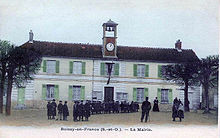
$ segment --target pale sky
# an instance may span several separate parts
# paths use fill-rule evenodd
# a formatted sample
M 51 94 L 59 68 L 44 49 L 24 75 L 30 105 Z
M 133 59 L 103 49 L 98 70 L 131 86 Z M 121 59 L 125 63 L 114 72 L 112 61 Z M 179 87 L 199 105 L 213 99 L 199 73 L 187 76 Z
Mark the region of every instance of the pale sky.
M 118 27 L 118 35 L 117 44 L 125 46 L 140 46 L 164 48 L 174 48 L 175 41 L 179 39 L 182 41 L 182 49 L 193 49 L 200 58 L 210 55 L 218 54 L 219 40 L 219 0 L 0 0 L 0 40 L 9 40 L 12 44 L 20 45 L 29 40 L 29 30 L 32 29 L 34 34 L 34 40 L 47 41 L 74 43 L 79 43 L 102 44 L 102 24 L 110 19 L 119 24 Z

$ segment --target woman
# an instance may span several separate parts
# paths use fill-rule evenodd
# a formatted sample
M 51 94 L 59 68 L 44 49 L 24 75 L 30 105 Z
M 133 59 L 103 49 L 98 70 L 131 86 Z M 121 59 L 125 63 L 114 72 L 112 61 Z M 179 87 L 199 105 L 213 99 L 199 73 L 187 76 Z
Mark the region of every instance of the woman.
M 154 100 L 153 111 L 155 112 L 159 112 L 158 100 L 156 96 Z
M 180 120 L 181 123 L 182 119 L 183 117 L 184 119 L 184 108 L 182 103 L 179 99 L 179 105 L 178 112 L 178 116 Z

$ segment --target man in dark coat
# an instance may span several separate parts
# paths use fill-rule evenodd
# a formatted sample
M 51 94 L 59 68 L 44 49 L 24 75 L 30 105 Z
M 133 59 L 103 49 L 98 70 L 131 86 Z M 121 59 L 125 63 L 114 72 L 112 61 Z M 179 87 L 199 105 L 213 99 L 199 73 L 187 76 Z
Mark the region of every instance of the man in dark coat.
M 52 110 L 52 119 L 55 119 L 56 113 L 57 104 L 56 103 L 54 98 L 51 104 L 52 108 L 51 112 Z
M 79 118 L 79 122 L 81 119 L 83 122 L 84 112 L 85 111 L 84 108 L 83 101 L 81 101 L 79 105 L 79 112 L 78 114 Z
M 67 102 L 66 100 L 63 106 L 63 120 L 66 121 L 67 121 L 67 116 L 69 116 L 69 112 L 67 104 Z
M 84 106 L 85 111 L 84 115 L 85 117 L 85 121 L 88 121 L 88 119 L 90 116 L 91 107 L 90 106 L 90 102 L 87 100 Z
M 153 111 L 155 112 L 159 112 L 158 100 L 157 97 L 154 99 Z
M 151 104 L 148 100 L 148 97 L 146 97 L 146 101 L 143 102 L 141 108 L 142 108 L 142 112 L 141 121 L 142 123 L 145 115 L 146 115 L 145 120 L 145 122 L 147 122 L 149 114 L 149 112 L 151 108 Z
M 52 115 L 52 106 L 50 102 L 51 101 L 48 101 L 47 108 L 47 112 L 48 120 L 50 120 Z
M 75 101 L 75 104 L 73 106 L 73 121 L 79 121 L 77 120 L 79 113 L 79 102 L 77 101 Z
M 174 122 L 175 120 L 175 118 L 178 117 L 178 113 L 179 103 L 177 97 L 176 97 L 173 102 L 172 111 L 172 116 Z
M 61 102 L 60 100 L 57 108 L 58 110 L 58 116 L 57 121 L 58 119 L 62 120 L 63 108 L 62 100 Z

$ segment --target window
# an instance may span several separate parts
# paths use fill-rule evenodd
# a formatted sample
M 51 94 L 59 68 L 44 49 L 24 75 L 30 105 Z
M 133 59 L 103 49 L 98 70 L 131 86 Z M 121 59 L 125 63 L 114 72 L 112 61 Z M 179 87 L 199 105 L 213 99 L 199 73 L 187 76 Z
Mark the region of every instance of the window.
M 163 73 L 165 65 L 158 65 L 158 78 L 162 78 Z
M 86 71 L 85 69 L 86 65 L 85 67 L 86 63 L 87 62 L 76 61 L 72 62 L 71 60 L 69 63 L 69 73 L 72 74 L 85 74 L 85 70 Z
M 103 75 L 109 75 L 108 70 L 108 65 L 105 63 L 101 63 L 100 66 L 100 74 Z M 112 66 L 111 75 L 118 76 L 119 74 L 119 63 L 114 63 Z
M 119 101 L 127 101 L 128 99 L 128 93 L 117 92 L 116 95 L 116 100 Z
M 81 62 L 75 61 L 77 62 L 73 62 L 73 74 L 82 74 L 82 62 Z
M 108 66 L 109 65 L 105 64 L 105 75 L 109 75 L 108 70 Z M 114 70 L 114 63 L 112 66 L 111 75 L 115 75 L 113 74 Z
M 94 101 L 102 101 L 102 96 L 103 98 L 102 94 L 102 91 L 93 91 L 92 96 Z
M 169 103 L 169 89 L 161 89 L 161 103 Z
M 77 100 L 81 100 L 81 86 L 73 86 L 73 96 L 72 96 L 74 101 Z
M 55 85 L 47 85 L 47 89 L 46 98 L 49 100 L 51 100 L 55 98 Z
M 141 64 L 133 64 L 133 75 L 139 77 L 149 77 L 149 65 Z
M 140 77 L 145 77 L 145 65 L 138 65 L 137 68 L 137 76 Z
M 144 88 L 137 88 L 137 102 L 143 102 L 144 100 Z
M 49 73 L 56 73 L 56 61 L 54 60 L 47 60 L 46 67 L 46 72 Z

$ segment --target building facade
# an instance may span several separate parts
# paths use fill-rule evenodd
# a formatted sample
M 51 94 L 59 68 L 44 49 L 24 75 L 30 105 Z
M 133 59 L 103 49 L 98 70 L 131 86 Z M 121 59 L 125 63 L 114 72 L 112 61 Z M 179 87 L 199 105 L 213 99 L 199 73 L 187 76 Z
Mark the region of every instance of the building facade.
M 40 41 L 33 40 L 33 35 L 30 31 L 30 40 L 21 46 L 25 48 L 33 48 L 42 53 L 43 56 L 40 71 L 35 75 L 33 80 L 28 83 L 25 88 L 13 88 L 12 99 L 14 107 L 24 105 L 22 106 L 33 108 L 45 108 L 48 100 L 56 99 L 57 100 L 66 100 L 71 106 L 72 101 L 81 100 L 104 101 L 135 101 L 141 103 L 144 101 L 145 97 L 149 97 L 149 101 L 153 102 L 154 98 L 158 96 L 160 107 L 164 110 L 171 110 L 171 106 L 174 98 L 177 97 L 183 101 L 183 92 L 180 86 L 172 82 L 166 81 L 161 78 L 161 70 L 164 65 L 178 63 L 193 61 L 198 59 L 195 53 L 189 49 L 181 49 L 181 41 L 177 41 L 174 48 L 153 48 L 128 46 L 117 46 L 117 24 L 110 20 L 108 22 L 103 24 L 103 44 L 101 45 L 82 44 L 72 43 L 64 43 Z M 200 101 L 200 89 L 194 89 L 191 96 L 194 100 L 191 104 L 191 108 L 198 108 Z

